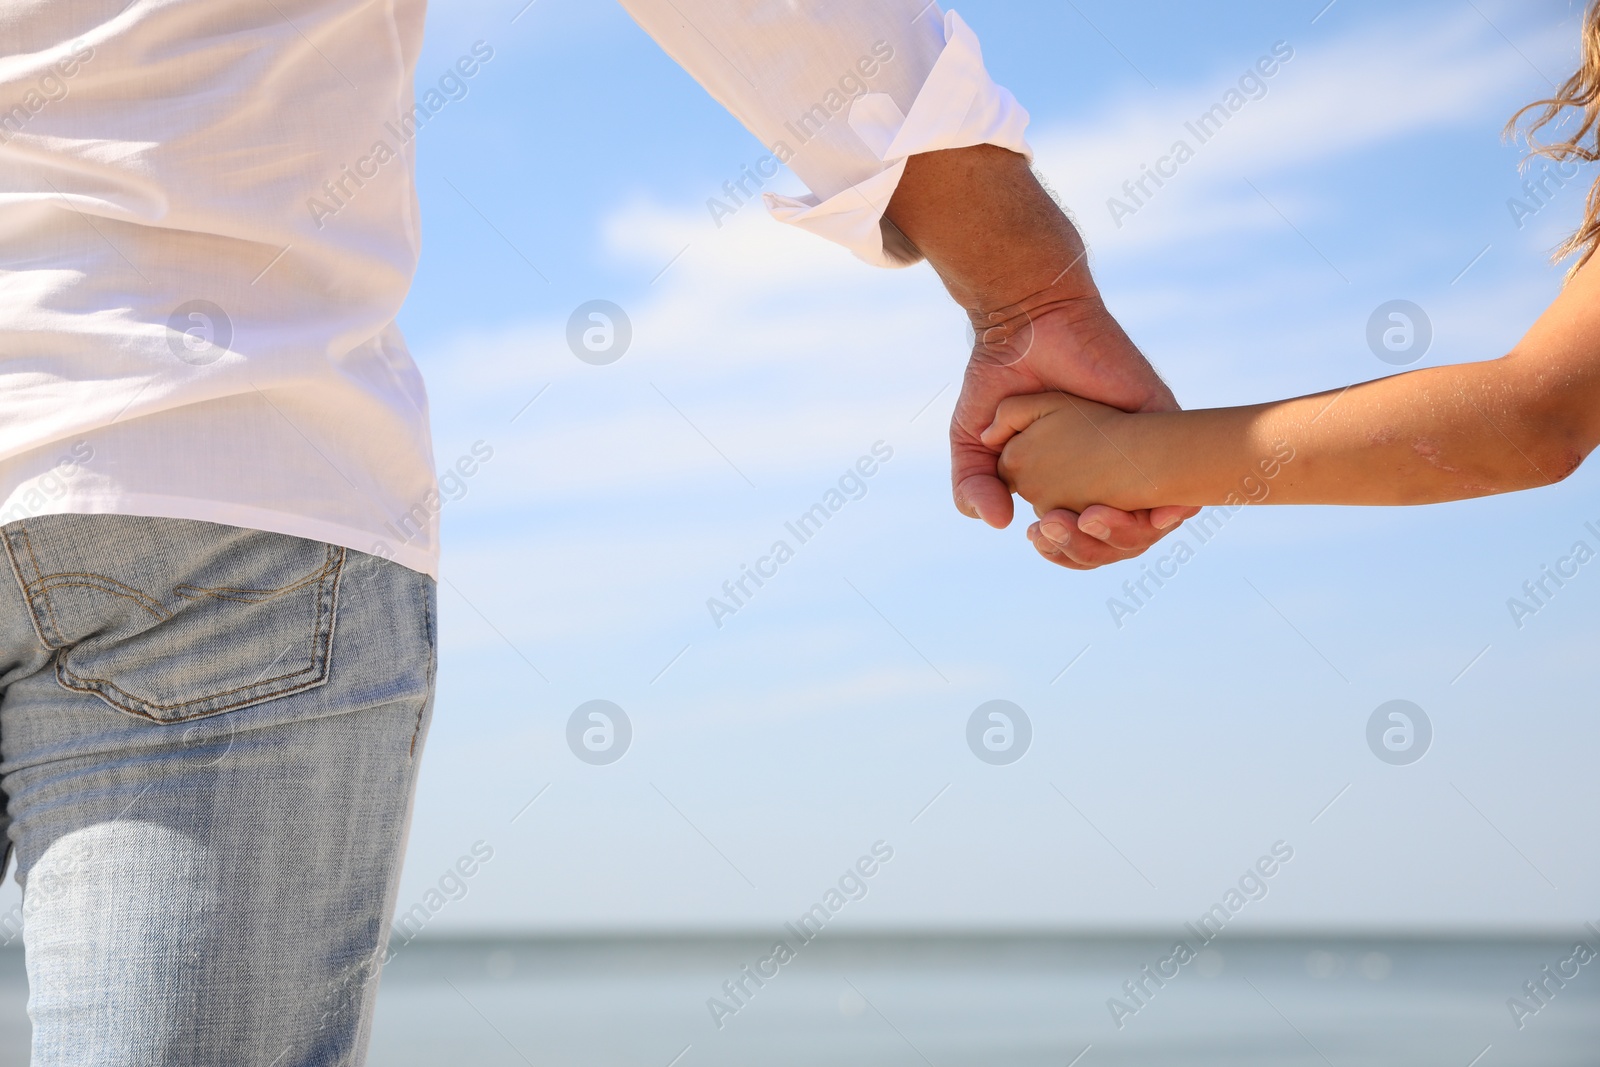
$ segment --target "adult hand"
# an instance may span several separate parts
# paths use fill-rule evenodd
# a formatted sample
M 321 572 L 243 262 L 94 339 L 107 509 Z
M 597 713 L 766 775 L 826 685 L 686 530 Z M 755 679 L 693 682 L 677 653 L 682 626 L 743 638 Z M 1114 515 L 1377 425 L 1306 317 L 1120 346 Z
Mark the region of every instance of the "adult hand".
M 951 424 L 954 496 L 959 510 L 1001 529 L 1009 524 L 1014 514 L 1010 490 L 998 476 L 998 453 L 984 447 L 978 435 L 992 422 L 1000 401 L 1009 396 L 1060 390 L 1131 411 L 1175 409 L 1173 395 L 1105 308 L 1086 265 L 1086 248 L 1067 215 L 1039 183 L 1023 157 L 992 145 L 912 156 L 886 216 L 932 264 L 954 299 L 967 310 L 978 337 Z M 1183 507 L 1132 513 L 1097 505 L 1082 512 L 1051 511 L 1028 534 L 1043 557 L 1068 568 L 1088 569 L 1139 555 L 1195 511 Z
M 998 528 L 1008 526 L 1014 514 L 1011 490 L 998 474 L 998 453 L 983 444 L 978 435 L 992 422 L 1000 402 L 1010 396 L 1056 391 L 1069 392 L 1129 411 L 1176 410 L 1177 404 L 1169 390 L 1096 296 L 1032 301 L 1036 310 L 1019 315 L 993 314 L 1000 324 L 976 330 L 977 339 L 951 423 L 952 475 L 957 508 Z M 1045 559 L 1071 569 L 1089 569 L 1139 555 L 1194 512 L 1194 508 L 1164 507 L 1130 513 L 1098 504 L 1080 514 L 1059 509 L 1046 513 L 1028 531 L 1029 540 Z

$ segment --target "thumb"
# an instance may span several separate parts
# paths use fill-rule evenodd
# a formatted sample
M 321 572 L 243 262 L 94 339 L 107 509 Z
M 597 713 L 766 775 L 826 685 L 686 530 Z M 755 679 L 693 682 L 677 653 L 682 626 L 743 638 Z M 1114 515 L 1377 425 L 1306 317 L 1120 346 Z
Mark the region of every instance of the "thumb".
M 1014 506 L 1011 491 L 994 473 L 970 473 L 955 485 L 954 493 L 958 509 L 964 514 L 981 519 L 990 526 L 999 529 L 1009 525 L 1014 515 Z
M 1045 393 L 1025 396 L 1010 397 L 1000 403 L 994 420 L 990 426 L 981 433 L 980 438 L 984 446 L 998 453 L 1011 438 L 1024 431 L 1036 421 L 1058 410 L 1068 401 L 1064 395 L 1059 393 Z

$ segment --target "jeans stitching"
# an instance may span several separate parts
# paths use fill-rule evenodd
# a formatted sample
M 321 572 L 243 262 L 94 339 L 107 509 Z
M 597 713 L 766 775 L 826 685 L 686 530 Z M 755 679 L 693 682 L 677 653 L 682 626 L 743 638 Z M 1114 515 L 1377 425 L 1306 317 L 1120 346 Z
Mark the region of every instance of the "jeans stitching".
M 56 575 L 52 574 L 32 584 L 37 587 L 37 596 L 41 599 L 47 599 L 48 592 L 58 589 L 80 587 L 93 589 L 123 599 L 133 601 L 161 622 L 171 618 L 171 614 L 163 612 L 152 598 L 140 591 L 97 575 Z M 55 581 L 59 577 L 101 578 L 107 581 L 105 585 L 89 581 L 61 582 Z M 131 592 L 123 592 L 108 586 L 118 586 Z
M 32 581 L 27 583 L 26 587 L 30 594 L 52 585 L 59 578 L 78 578 L 93 579 L 114 586 L 148 600 L 159 608 L 160 603 L 141 590 L 103 574 L 95 572 L 53 572 L 49 574 L 41 574 Z
M 327 577 L 331 572 L 336 562 L 331 551 L 328 559 L 321 570 L 313 573 L 289 585 L 275 589 L 259 590 L 225 587 L 199 587 L 183 583 L 173 588 L 175 594 L 186 599 L 194 600 L 206 598 L 249 603 L 262 603 L 281 597 Z
M 408 759 L 415 760 L 417 742 L 420 736 L 424 718 L 430 706 L 435 682 L 437 657 L 436 628 L 431 594 L 436 590 L 430 579 L 424 578 L 419 584 L 420 597 L 422 601 L 422 614 L 427 636 L 429 655 L 426 674 L 426 693 L 419 711 L 408 754 Z
M 302 669 L 256 682 L 170 705 L 149 701 L 123 689 L 110 680 L 78 674 L 61 662 L 58 666 L 58 674 L 70 677 L 75 682 L 81 684 L 68 687 L 84 691 L 103 687 L 148 707 L 164 710 L 180 708 L 190 705 L 220 698 L 253 689 L 269 687 L 274 684 L 317 671 L 315 664 Z
M 317 574 L 320 580 L 313 609 L 312 662 L 308 667 L 269 679 L 173 704 L 159 704 L 123 690 L 109 680 L 82 676 L 71 670 L 66 661 L 73 649 L 65 648 L 58 657 L 56 671 L 58 683 L 69 690 L 97 695 L 116 709 L 158 722 L 182 722 L 217 714 L 264 700 L 290 695 L 315 687 L 325 681 L 331 669 L 331 645 L 336 615 L 339 582 L 346 556 L 346 549 L 328 544 L 327 562 Z M 183 716 L 160 716 L 145 710 L 170 711 L 207 703 L 245 691 L 255 691 L 232 703 Z M 315 675 L 303 683 L 272 692 L 272 686 L 309 673 Z M 107 690 L 125 698 L 126 702 L 112 699 Z
M 42 648 L 50 651 L 55 648 L 45 634 L 37 609 L 28 591 L 29 583 L 23 574 L 22 563 L 18 556 L 13 543 L 14 532 L 21 533 L 21 522 L 0 529 L 0 541 L 4 542 L 5 549 L 12 568 L 13 574 L 24 599 L 30 621 Z
M 106 696 L 106 690 L 110 689 L 148 706 L 160 709 L 179 708 L 217 698 L 223 694 L 217 694 L 176 705 L 157 705 L 127 693 L 108 683 L 89 685 L 75 685 L 68 681 L 64 667 L 57 663 L 57 680 L 63 687 L 72 691 L 98 696 L 116 709 L 157 723 L 172 724 L 204 718 L 267 700 L 290 695 L 314 688 L 326 678 L 324 673 L 301 684 L 275 691 L 250 695 L 230 704 L 204 710 L 188 715 L 165 716 L 155 715 Z
M 68 643 L 53 610 L 53 604 L 47 592 L 43 592 L 39 597 L 43 602 L 47 616 L 57 638 L 57 642 L 53 647 L 47 643 L 47 647 L 60 648 Z M 43 572 L 32 545 L 25 523 L 19 523 L 17 528 L 33 565 L 35 575 L 42 580 Z M 38 612 L 31 596 L 29 598 L 30 610 Z

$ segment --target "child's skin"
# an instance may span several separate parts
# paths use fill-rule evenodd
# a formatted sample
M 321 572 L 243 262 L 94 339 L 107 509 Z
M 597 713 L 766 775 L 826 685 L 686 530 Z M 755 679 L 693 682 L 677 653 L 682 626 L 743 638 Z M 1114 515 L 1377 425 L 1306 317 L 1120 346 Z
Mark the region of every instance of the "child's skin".
M 1244 407 L 1133 415 L 1062 393 L 1011 398 L 1001 404 L 995 422 L 981 437 L 988 447 L 1003 448 L 999 472 L 1041 517 L 1058 508 L 1077 512 L 1098 503 L 1133 512 L 1161 505 L 1206 505 L 1244 502 L 1240 480 L 1273 466 L 1271 491 L 1260 503 L 1289 504 L 1411 505 L 1490 495 L 1552 484 L 1571 474 L 1600 440 L 1600 261 L 1600 256 L 1585 265 L 1510 354 L 1487 362 L 1422 369 L 1314 396 Z M 1286 448 L 1294 459 L 1281 464 Z

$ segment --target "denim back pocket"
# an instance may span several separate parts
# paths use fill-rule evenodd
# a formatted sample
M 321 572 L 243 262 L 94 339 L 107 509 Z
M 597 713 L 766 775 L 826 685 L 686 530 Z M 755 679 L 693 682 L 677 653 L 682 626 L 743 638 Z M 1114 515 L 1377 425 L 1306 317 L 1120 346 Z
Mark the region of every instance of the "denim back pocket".
M 240 708 L 319 686 L 328 680 L 340 579 L 346 556 L 344 548 L 293 537 L 194 521 L 113 515 L 62 515 L 20 520 L 4 527 L 0 534 L 41 642 L 55 653 L 56 678 L 64 688 L 97 696 L 118 710 L 162 723 L 182 722 Z

